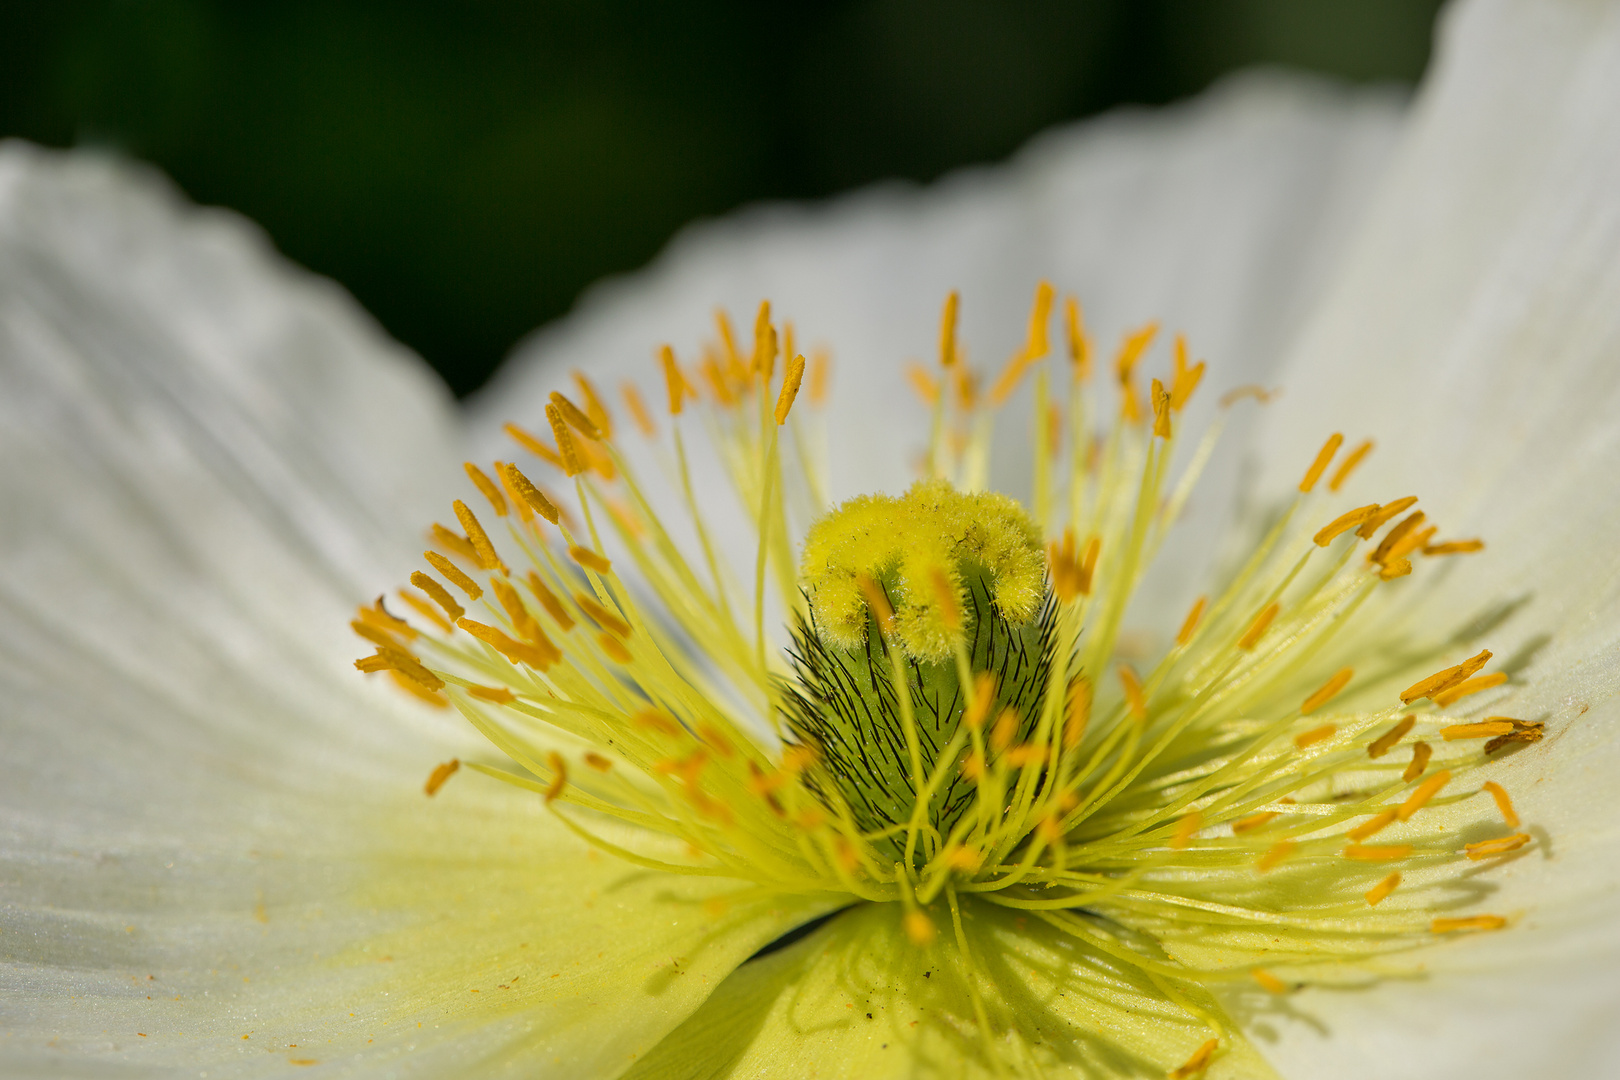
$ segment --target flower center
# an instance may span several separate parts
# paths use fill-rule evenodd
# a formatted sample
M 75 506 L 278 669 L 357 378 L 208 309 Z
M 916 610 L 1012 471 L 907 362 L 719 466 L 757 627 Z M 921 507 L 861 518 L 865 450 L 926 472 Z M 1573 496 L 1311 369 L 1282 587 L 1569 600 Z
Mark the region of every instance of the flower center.
M 572 482 L 572 500 L 540 487 L 512 462 L 467 466 L 469 478 L 502 526 L 492 534 L 464 501 L 453 504 L 458 528 L 435 524 L 427 564 L 398 595 L 420 621 L 398 619 L 378 598 L 352 625 L 376 650 L 356 663 L 438 707 L 455 705 L 507 759 L 471 767 L 538 793 L 573 832 L 637 866 L 735 878 L 747 888 L 903 905 L 905 930 L 917 947 L 932 947 L 944 904 L 964 957 L 959 898 L 1015 909 L 1130 967 L 1200 1017 L 1181 991 L 1248 979 L 1273 992 L 1344 977 L 1358 963 L 1459 931 L 1500 928 L 1505 917 L 1458 911 L 1461 873 L 1530 845 L 1505 788 L 1472 775 L 1541 735 L 1541 724 L 1479 713 L 1508 675 L 1486 672 L 1488 650 L 1463 659 L 1452 640 L 1402 639 L 1377 613 L 1413 584 L 1417 563 L 1481 550 L 1479 540 L 1441 540 L 1412 495 L 1346 508 L 1339 494 L 1373 446 L 1332 435 L 1242 560 L 1178 622 L 1146 637 L 1124 630 L 1128 607 L 1191 493 L 1228 410 L 1264 391 L 1235 390 L 1190 454 L 1181 447 L 1182 412 L 1204 375 L 1177 337 L 1166 378 L 1137 384 L 1157 326 L 1126 334 L 1112 367 L 1118 421 L 1097 427 L 1091 343 L 1072 299 L 1061 316 L 1070 361 L 1063 389 L 1048 362 L 1054 293 L 1040 286 L 1025 341 L 985 392 L 956 338 L 956 296 L 944 308 L 938 366 L 909 372 L 933 419 L 922 480 L 902 496 L 864 495 L 828 513 L 816 429 L 793 411 L 803 385 L 814 407 L 825 398 L 826 361 L 807 362 L 763 305 L 746 355 L 727 321 L 695 367 L 661 353 L 671 432 L 662 484 L 644 485 L 594 384 L 576 373 L 577 400 L 555 392 L 545 410 L 551 441 L 509 425 L 515 443 Z M 705 520 L 683 441 L 683 413 L 700 400 L 716 450 L 758 531 L 752 570 L 741 583 Z M 1032 495 L 1027 504 L 984 490 L 994 416 L 1021 386 L 1031 397 Z M 677 503 L 696 542 L 679 544 L 654 506 Z M 791 647 L 772 647 L 766 597 L 787 612 Z M 637 390 L 625 389 L 626 408 L 649 439 L 658 427 Z M 646 842 L 609 840 L 600 825 L 612 820 Z M 455 768 L 449 762 L 429 777 L 430 796 Z

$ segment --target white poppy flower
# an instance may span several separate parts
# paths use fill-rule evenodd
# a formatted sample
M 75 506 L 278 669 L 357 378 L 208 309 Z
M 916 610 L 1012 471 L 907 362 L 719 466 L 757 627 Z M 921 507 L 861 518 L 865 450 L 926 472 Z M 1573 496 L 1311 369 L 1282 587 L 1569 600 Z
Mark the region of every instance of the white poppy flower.
M 921 191 L 875 190 L 814 211 L 760 211 L 696 230 L 634 279 L 605 286 L 558 327 L 542 332 L 479 400 L 462 428 L 431 378 L 328 285 L 282 266 L 241 222 L 195 210 L 135 168 L 11 145 L 0 152 L 0 1071 L 8 1075 L 1597 1075 L 1613 1067 L 1616 831 L 1608 823 L 1620 559 L 1608 542 L 1620 391 L 1620 12 L 1613 5 L 1495 1 L 1449 17 L 1435 73 L 1404 117 L 1390 98 L 1248 77 L 1164 114 L 1122 114 L 1041 141 L 1010 164 Z M 1161 318 L 1212 360 L 1206 384 L 1183 412 L 1172 380 L 1100 475 L 1213 421 L 1225 389 L 1255 382 L 1284 392 L 1216 455 L 1130 609 L 1136 643 L 1096 647 L 1083 674 L 1097 695 L 1083 730 L 1063 700 L 1002 732 L 981 708 L 976 803 L 1029 776 L 1024 800 L 952 833 L 956 818 L 914 814 L 887 837 L 820 819 L 875 793 L 878 773 L 823 773 L 811 787 L 764 741 L 748 749 L 769 699 L 753 609 L 720 619 L 699 584 L 659 580 L 656 536 L 605 552 L 643 584 L 623 588 L 581 531 L 531 547 L 572 672 L 547 674 L 546 635 L 489 556 L 454 552 L 439 581 L 473 577 L 501 601 L 485 652 L 431 608 L 395 610 L 425 629 L 419 642 L 379 609 L 359 620 L 388 668 L 428 697 L 449 696 L 500 748 L 382 678 L 360 679 L 346 627 L 356 604 L 419 568 L 415 543 L 457 495 L 473 505 L 455 466 L 511 458 L 504 422 L 543 426 L 547 396 L 578 366 L 601 386 L 634 376 L 657 386 L 652 350 L 663 340 L 688 355 L 717 304 L 747 311 L 765 295 L 811 339 L 836 348 L 823 499 L 903 489 L 929 440 L 928 411 L 908 397 L 899 360 L 932 359 L 941 297 L 961 289 L 960 350 L 982 370 L 1017 346 L 1029 293 L 1042 277 L 1080 295 L 1094 340 Z M 1199 790 L 1184 774 L 1126 790 L 1140 801 L 1101 835 L 1155 896 L 1091 884 L 1042 853 L 1080 840 L 1043 765 L 1001 762 L 1044 740 L 1060 772 L 1100 739 L 1165 730 L 1190 713 L 1175 688 L 1223 655 L 1287 701 L 1274 737 L 1228 717 L 1209 730 L 1256 750 L 1256 761 L 1319 763 L 1321 790 L 1206 758 L 1246 782 Z M 1214 605 L 1174 643 L 1188 604 L 1252 544 L 1329 431 L 1377 443 L 1358 468 L 1335 464 L 1302 507 L 1301 545 L 1346 559 L 1344 593 Z M 1464 659 L 1462 644 L 1485 636 L 1509 680 L 1461 703 L 1411 695 L 1437 763 L 1356 816 L 1336 797 L 1387 768 L 1363 753 L 1403 713 L 1390 696 L 1418 676 Z M 1017 532 L 975 577 L 914 544 L 920 582 L 882 581 L 900 612 L 888 633 L 920 662 L 962 639 L 949 590 L 1028 577 Z M 1311 545 L 1332 511 L 1419 491 L 1446 535 L 1486 538 L 1481 554 L 1423 559 L 1404 572 L 1399 539 L 1367 563 L 1350 533 Z M 1134 592 L 1116 550 L 1148 553 L 1123 518 L 1101 526 L 1100 562 L 1061 544 L 1053 554 L 1057 636 L 1118 624 L 1100 602 Z M 1019 884 L 995 908 L 978 857 L 1012 860 L 1169 955 L 1121 951 L 1123 938 L 1018 914 L 1045 895 Z M 1028 437 L 1004 421 L 991 454 L 990 485 L 1046 506 L 1061 529 L 1057 473 L 1028 479 Z M 1249 909 L 1238 892 L 1293 880 L 1304 915 L 1278 920 L 1282 965 L 1230 921 Z M 751 608 L 755 569 L 751 518 L 704 490 L 716 561 L 736 566 Z M 1547 738 L 1495 757 L 1443 737 L 1482 718 L 1472 700 Z M 1362 861 L 1400 860 L 1408 880 L 1327 911 L 1320 890 L 1344 892 Z M 719 455 L 692 461 L 698 484 L 718 489 L 727 454 L 772 507 L 719 410 Z M 934 442 L 934 464 L 969 481 L 989 438 Z M 1168 651 L 1180 681 L 1134 688 L 1114 663 Z M 541 796 L 474 774 L 421 786 L 437 761 L 515 771 Z M 1352 629 L 1315 657 L 1289 651 L 1366 594 Z M 523 582 L 528 525 L 495 533 L 495 546 Z M 653 479 L 669 454 L 622 435 L 627 461 Z M 680 527 L 677 477 L 648 488 L 659 516 Z M 1302 814 L 1359 850 L 1318 857 Z M 1456 928 L 1507 926 L 1413 952 L 1386 950 Z M 1518 846 L 1467 874 L 1460 843 Z M 837 590 L 809 577 L 820 624 L 832 625 Z M 841 912 L 798 942 L 745 962 L 784 933 Z M 670 839 L 578 811 L 597 808 L 660 827 Z M 1412 819 L 1357 836 L 1381 805 Z M 557 451 L 600 455 L 561 422 Z M 606 673 L 629 670 L 651 717 Z M 1130 509 L 1135 496 L 1083 496 L 1083 505 Z M 840 554 L 822 564 L 851 581 L 862 565 Z M 893 873 L 871 856 L 909 837 Z

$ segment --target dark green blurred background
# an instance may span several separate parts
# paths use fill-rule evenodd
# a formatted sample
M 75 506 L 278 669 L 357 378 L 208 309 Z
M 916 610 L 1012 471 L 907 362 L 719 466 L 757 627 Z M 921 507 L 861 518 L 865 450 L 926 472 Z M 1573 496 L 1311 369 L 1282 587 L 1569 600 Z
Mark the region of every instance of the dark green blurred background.
M 955 165 L 1004 157 L 1041 128 L 1125 102 L 1160 103 L 1196 92 L 1225 71 L 1263 61 L 1362 80 L 1415 80 L 1426 63 L 1437 0 L 865 0 L 802 4 L 712 0 L 538 0 L 507 2 L 109 0 L 47 3 L 6 0 L 0 11 L 0 132 L 54 145 L 109 144 L 161 166 L 197 200 L 234 207 L 261 223 L 287 255 L 342 282 L 398 337 L 430 360 L 459 394 L 476 388 L 520 335 L 565 310 L 592 279 L 643 264 L 683 223 L 763 198 L 820 196 L 882 177 L 930 178 Z

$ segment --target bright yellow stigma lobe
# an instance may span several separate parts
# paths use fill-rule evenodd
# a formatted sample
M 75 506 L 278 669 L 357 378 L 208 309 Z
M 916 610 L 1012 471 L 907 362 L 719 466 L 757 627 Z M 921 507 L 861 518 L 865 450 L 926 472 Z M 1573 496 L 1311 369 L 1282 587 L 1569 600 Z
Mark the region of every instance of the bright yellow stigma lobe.
M 1021 505 L 1000 493 L 959 493 L 944 480 L 934 479 L 916 483 L 904 496 L 869 495 L 853 499 L 816 523 L 806 537 L 801 569 L 820 636 L 845 650 L 859 648 L 866 640 L 868 607 L 858 581 L 863 575 L 885 585 L 894 611 L 895 640 L 914 659 L 938 662 L 950 658 L 970 627 L 950 618 L 949 604 L 942 604 L 935 581 L 942 575 L 961 609 L 965 576 L 982 571 L 988 578 L 990 596 L 999 614 L 1010 622 L 1025 623 L 1036 615 L 1044 594 L 1044 559 L 1037 529 Z

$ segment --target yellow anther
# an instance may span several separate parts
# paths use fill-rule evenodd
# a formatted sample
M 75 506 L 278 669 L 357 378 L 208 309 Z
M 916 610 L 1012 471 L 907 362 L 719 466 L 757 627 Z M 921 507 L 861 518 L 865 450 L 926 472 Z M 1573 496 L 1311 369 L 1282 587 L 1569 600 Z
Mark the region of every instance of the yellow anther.
M 1168 1075 L 1170 1080 L 1188 1080 L 1203 1073 L 1207 1068 L 1220 1041 L 1212 1038 L 1203 1043 L 1184 1064 L 1172 1070 Z
M 1470 860 L 1476 861 L 1512 852 L 1523 847 L 1531 842 L 1532 837 L 1525 833 L 1519 833 L 1508 837 L 1466 844 L 1465 852 Z
M 1414 684 L 1400 694 L 1401 701 L 1405 704 L 1439 693 L 1468 679 L 1486 665 L 1493 655 L 1487 648 L 1464 662 L 1436 673 Z
M 1409 715 L 1405 717 L 1384 734 L 1368 745 L 1368 754 L 1370 758 L 1379 758 L 1385 754 L 1391 749 L 1411 730 L 1415 723 L 1415 717 Z
M 963 757 L 960 766 L 960 772 L 963 778 L 975 784 L 986 776 L 986 767 L 984 754 L 980 751 L 974 750 Z
M 1510 677 L 1504 672 L 1497 672 L 1478 676 L 1466 680 L 1433 695 L 1432 700 L 1437 707 L 1446 708 L 1464 697 L 1489 689 L 1507 682 Z
M 583 472 L 583 467 L 578 449 L 564 416 L 555 404 L 547 404 L 545 410 L 547 418 L 558 446 L 558 456 L 562 468 L 566 475 L 572 478 Z
M 583 547 L 576 544 L 571 544 L 568 549 L 570 557 L 582 567 L 600 574 L 608 574 L 611 569 L 611 561 L 592 550 Z
M 1170 390 L 1170 406 L 1173 411 L 1181 412 L 1200 383 L 1206 369 L 1206 364 L 1201 361 L 1189 367 L 1187 363 L 1188 351 L 1186 340 L 1183 334 L 1178 333 L 1175 338 L 1173 354 L 1174 363 L 1172 384 Z
M 990 739 L 991 748 L 999 753 L 1005 751 L 1013 742 L 1017 735 L 1019 724 L 1019 717 L 1016 711 L 1011 708 L 1006 708 L 1001 712 L 992 728 Z
M 1325 547 L 1336 537 L 1352 529 L 1356 529 L 1379 510 L 1378 504 L 1370 504 L 1345 513 L 1316 533 L 1313 539 L 1316 546 Z
M 978 402 L 979 378 L 965 362 L 957 365 L 953 370 L 953 387 L 955 391 L 958 407 L 962 413 L 970 413 Z
M 1357 467 L 1368 455 L 1374 447 L 1374 441 L 1368 438 L 1356 446 L 1347 456 L 1337 469 L 1328 484 L 1328 491 L 1337 493 Z
M 1177 645 L 1184 647 L 1189 644 L 1196 630 L 1200 623 L 1207 604 L 1207 597 L 1201 595 L 1194 603 L 1176 636 Z
M 432 770 L 423 787 L 424 794 L 430 797 L 434 796 L 444 784 L 460 767 L 459 759 L 453 758 L 438 765 Z
M 724 309 L 717 308 L 714 313 L 716 328 L 720 338 L 723 350 L 723 357 L 729 367 L 740 370 L 742 366 L 729 315 Z
M 560 455 L 553 449 L 547 446 L 536 437 L 513 423 L 508 423 L 503 426 L 505 431 L 519 446 L 557 468 L 564 468 L 564 463 Z
M 1417 496 L 1407 496 L 1387 504 L 1381 505 L 1376 512 L 1368 517 L 1357 530 L 1357 535 L 1362 539 L 1369 539 L 1388 521 L 1408 509 L 1417 502 Z
M 1128 423 L 1136 423 L 1142 419 L 1142 411 L 1137 396 L 1133 379 L 1135 367 L 1157 334 L 1159 325 L 1156 321 L 1126 335 L 1123 340 L 1115 362 L 1116 376 L 1122 392 L 1122 419 Z
M 774 415 L 778 427 L 784 424 L 797 397 L 806 368 L 805 358 L 801 355 L 795 355 L 789 364 L 779 393 Z
M 505 499 L 498 487 L 484 472 L 471 462 L 464 462 L 464 468 L 469 478 L 489 502 L 497 515 L 503 517 L 507 516 L 508 511 Z
M 1425 546 L 1437 531 L 1437 526 L 1431 525 L 1420 530 L 1410 531 L 1390 547 L 1383 560 L 1387 565 L 1391 565 Z
M 911 387 L 925 406 L 932 407 L 937 403 L 940 390 L 939 382 L 919 363 L 912 361 L 905 366 L 904 374 Z
M 1255 648 L 1279 612 L 1281 606 L 1276 602 L 1272 602 L 1258 613 L 1237 643 L 1238 648 L 1245 651 L 1249 651 Z
M 954 869 L 970 873 L 977 871 L 982 866 L 984 857 L 982 853 L 972 848 L 958 845 L 949 845 L 944 854 L 944 858 L 947 865 Z
M 582 593 L 575 593 L 573 598 L 583 613 L 604 629 L 621 638 L 628 638 L 632 632 L 630 624 L 592 598 Z
M 638 711 L 630 720 L 633 725 L 669 738 L 674 738 L 682 734 L 684 730 L 676 721 L 666 715 L 651 709 Z M 785 769 L 789 754 L 796 751 L 807 752 L 807 747 L 788 747 L 783 756 Z
M 567 784 L 567 770 L 566 765 L 560 754 L 554 751 L 547 754 L 547 762 L 553 774 L 552 780 L 544 794 L 544 801 L 549 804 L 555 801 L 563 792 Z
M 515 587 L 503 578 L 491 578 L 491 588 L 500 604 L 511 620 L 514 627 L 521 636 L 530 640 L 536 640 L 544 635 L 522 601 Z
M 612 770 L 613 763 L 610 759 L 594 752 L 586 752 L 583 756 L 586 765 L 599 772 L 606 773 Z
M 429 691 L 441 690 L 445 684 L 438 676 L 428 669 L 410 652 L 393 645 L 379 644 L 374 656 L 355 662 L 355 668 L 368 673 L 384 670 L 389 670 L 405 677 Z
M 598 433 L 598 437 L 604 439 L 612 439 L 613 425 L 611 417 L 594 385 L 584 373 L 576 369 L 570 372 L 584 404 L 583 414 Z
M 1028 327 L 1025 350 L 1025 354 L 1031 362 L 1044 357 L 1050 352 L 1048 332 L 1052 305 L 1055 295 L 1054 289 L 1050 282 L 1041 279 L 1037 284 Z
M 1344 848 L 1341 853 L 1344 858 L 1360 861 L 1387 861 L 1407 858 L 1412 855 L 1414 848 L 1409 844 L 1381 845 L 1364 845 L 1352 843 Z
M 1282 840 L 1272 846 L 1256 861 L 1255 867 L 1258 873 L 1267 873 L 1287 857 L 1296 846 L 1294 842 L 1289 840 Z
M 819 349 L 812 354 L 809 370 L 809 390 L 811 405 L 819 408 L 826 403 L 830 389 L 831 367 L 831 356 L 825 349 Z
M 1301 715 L 1308 715 L 1324 705 L 1344 689 L 1353 676 L 1353 668 L 1344 668 L 1335 673 L 1324 685 L 1306 699 L 1300 706 Z
M 1386 562 L 1380 570 L 1378 575 L 1381 581 L 1390 581 L 1407 575 L 1412 572 L 1412 563 L 1407 559 L 1402 558 Z
M 467 538 L 436 522 L 431 527 L 433 541 L 444 551 L 458 556 L 477 565 L 480 561 L 476 550 Z
M 625 381 L 621 385 L 621 394 L 636 426 L 645 438 L 652 439 L 657 436 L 657 428 L 637 387 L 633 382 Z
M 460 500 L 454 500 L 453 507 L 459 521 L 467 532 L 468 538 L 476 553 L 479 564 L 486 571 L 499 571 L 506 574 L 507 568 L 495 550 L 487 534 L 471 510 Z
M 1090 340 L 1085 330 L 1081 308 L 1076 298 L 1071 296 L 1065 298 L 1064 311 L 1064 319 L 1067 343 L 1073 372 L 1073 377 L 1077 382 L 1087 380 L 1090 375 L 1092 349 Z
M 545 584 L 536 571 L 530 570 L 527 577 L 527 582 L 533 594 L 555 623 L 562 631 L 567 632 L 576 624 L 554 592 Z
M 482 597 L 482 588 L 445 557 L 434 551 L 426 551 L 424 557 L 434 569 L 459 588 L 474 601 Z M 411 580 L 428 592 L 414 574 Z M 446 605 L 446 611 L 451 609 Z
M 1381 901 L 1389 896 L 1399 885 L 1401 881 L 1401 876 L 1399 872 L 1392 872 L 1364 894 L 1369 906 L 1377 906 Z
M 1431 932 L 1438 934 L 1473 931 L 1486 931 L 1499 929 L 1507 925 L 1507 920 L 1501 916 L 1489 915 L 1480 915 L 1471 917 L 1451 918 L 1434 918 L 1431 923 Z
M 1324 724 L 1294 736 L 1294 741 L 1297 747 L 1302 750 L 1332 737 L 1338 731 L 1334 724 Z
M 1311 492 L 1343 442 L 1343 434 L 1335 433 L 1328 438 L 1308 469 L 1299 486 L 1299 490 L 1303 493 Z
M 556 524 L 559 519 L 558 509 L 515 465 L 507 464 L 501 470 L 504 481 L 522 502 L 551 523 Z
M 1509 796 L 1505 789 L 1495 781 L 1486 781 L 1481 788 L 1491 795 L 1506 825 L 1510 828 L 1518 828 L 1520 820 Z
M 608 633 L 604 632 L 597 635 L 596 640 L 603 652 L 613 661 L 621 665 L 629 665 L 633 660 L 633 656 L 628 649 L 619 639 Z
M 669 412 L 672 416 L 679 415 L 682 411 L 687 385 L 687 381 L 678 364 L 672 347 L 667 344 L 661 347 L 659 358 L 665 378 Z
M 1448 770 L 1440 770 L 1430 776 L 1398 807 L 1396 812 L 1399 820 L 1404 821 L 1408 820 L 1434 797 L 1450 781 L 1451 775 Z
M 1396 547 L 1406 541 L 1410 534 L 1422 524 L 1426 516 L 1423 511 L 1415 511 L 1396 524 L 1368 557 L 1370 562 L 1384 564 L 1399 556 L 1394 555 Z
M 935 566 L 930 569 L 929 581 L 940 622 L 949 633 L 956 634 L 962 629 L 962 614 L 956 586 L 943 566 Z
M 1447 742 L 1466 739 L 1483 739 L 1511 733 L 1516 729 L 1513 720 L 1492 718 L 1491 720 L 1450 726 L 1441 729 L 1440 734 Z
M 953 289 L 945 299 L 941 316 L 939 346 L 939 359 L 941 367 L 950 368 L 957 362 L 957 328 L 960 300 L 959 293 Z
M 584 437 L 593 441 L 601 440 L 605 434 L 584 411 L 577 406 L 566 396 L 556 391 L 549 393 L 548 415 L 553 408 L 558 412 L 567 425 Z
M 1063 735 L 1063 744 L 1065 749 L 1073 749 L 1080 745 L 1089 721 L 1092 698 L 1090 682 L 1082 676 L 1074 679 L 1069 688 L 1067 697 Z
M 509 502 L 523 524 L 532 524 L 534 516 L 533 509 L 524 500 L 520 494 L 512 485 L 506 474 L 509 464 L 498 460 L 493 462 L 493 471 L 503 493 L 503 498 Z
M 1202 828 L 1202 815 L 1199 810 L 1195 809 L 1189 811 L 1180 818 L 1168 845 L 1174 849 L 1183 849 L 1188 846 L 1194 836 Z
M 445 618 L 444 614 L 431 603 L 413 594 L 401 589 L 396 591 L 396 595 L 405 603 L 444 632 L 448 633 L 453 630 L 453 623 Z M 445 591 L 444 596 L 459 613 L 460 608 Z M 436 587 L 438 582 L 432 582 Z
M 1250 973 L 1254 980 L 1269 993 L 1276 995 L 1282 995 L 1288 993 L 1290 988 L 1285 982 L 1270 972 L 1263 969 L 1255 969 Z
M 542 671 L 548 669 L 561 655 L 549 642 L 526 643 L 515 640 L 497 628 L 464 618 L 459 620 L 456 624 L 473 636 L 485 642 L 513 663 L 523 663 Z
M 1129 715 L 1137 721 L 1146 720 L 1147 708 L 1141 681 L 1132 668 L 1126 664 L 1120 664 L 1116 670 L 1123 688 Z
M 1420 741 L 1413 745 L 1413 757 L 1403 775 L 1403 780 L 1409 783 L 1423 774 L 1432 755 L 1432 749 L 1428 743 Z
M 975 676 L 973 695 L 964 711 L 963 722 L 971 729 L 979 729 L 987 719 L 996 691 L 995 677 L 986 671 Z
M 1031 765 L 1044 764 L 1048 756 L 1043 746 L 1033 743 L 1026 743 L 1010 747 L 1006 754 L 1006 762 L 1011 768 L 1022 769 Z
M 937 939 L 937 930 L 932 920 L 921 909 L 913 909 L 906 912 L 902 921 L 904 931 L 907 938 L 917 948 L 927 948 Z
M 778 342 L 776 333 L 771 323 L 771 310 L 769 300 L 761 302 L 756 317 L 754 329 L 754 350 L 749 367 L 750 372 L 761 376 L 762 385 L 768 386 L 773 376 Z
M 856 584 L 870 617 L 879 629 L 880 633 L 887 637 L 893 633 L 894 612 L 886 593 L 880 585 L 871 577 L 865 574 L 857 574 Z
M 1151 400 L 1154 417 L 1154 425 L 1153 432 L 1155 436 L 1168 439 L 1171 435 L 1170 413 L 1171 409 L 1171 396 L 1157 377 L 1151 380 Z
M 705 356 L 700 369 L 702 376 L 708 384 L 718 403 L 723 407 L 732 407 L 736 402 L 736 398 L 729 385 L 725 373 L 712 356 Z
M 361 606 L 356 610 L 360 620 L 388 633 L 401 635 L 409 640 L 417 636 L 417 631 L 404 621 L 395 617 L 386 610 L 383 596 L 379 595 L 371 607 Z
M 496 704 L 505 704 L 515 700 L 516 694 L 507 687 L 492 687 L 474 684 L 466 687 L 467 692 L 473 697 Z
M 1361 824 L 1350 830 L 1346 834 L 1350 840 L 1357 842 L 1363 841 L 1374 835 L 1395 821 L 1397 817 L 1397 809 L 1387 809 L 1373 816 Z
M 444 610 L 452 622 L 462 617 L 466 612 L 440 583 L 419 570 L 411 574 L 410 582 L 425 593 Z M 476 600 L 482 591 L 474 592 L 478 587 L 468 579 L 468 583 L 473 585 L 473 590 L 462 589 Z M 443 558 L 435 553 L 427 553 L 430 563 L 435 556 Z M 460 575 L 460 571 L 446 560 L 447 564 Z
M 1232 827 L 1234 834 L 1240 834 L 1258 829 L 1274 820 L 1280 816 L 1280 812 L 1272 811 L 1264 811 L 1249 815 L 1234 822 Z
M 1246 384 L 1227 391 L 1218 401 L 1219 406 L 1224 409 L 1229 408 L 1246 398 L 1250 398 L 1263 405 L 1268 403 L 1275 396 L 1280 393 L 1280 389 L 1269 391 L 1256 384 Z
M 1458 541 L 1449 541 L 1436 544 L 1425 544 L 1421 552 L 1427 556 L 1439 556 L 1477 552 L 1484 548 L 1484 542 L 1478 538 Z

